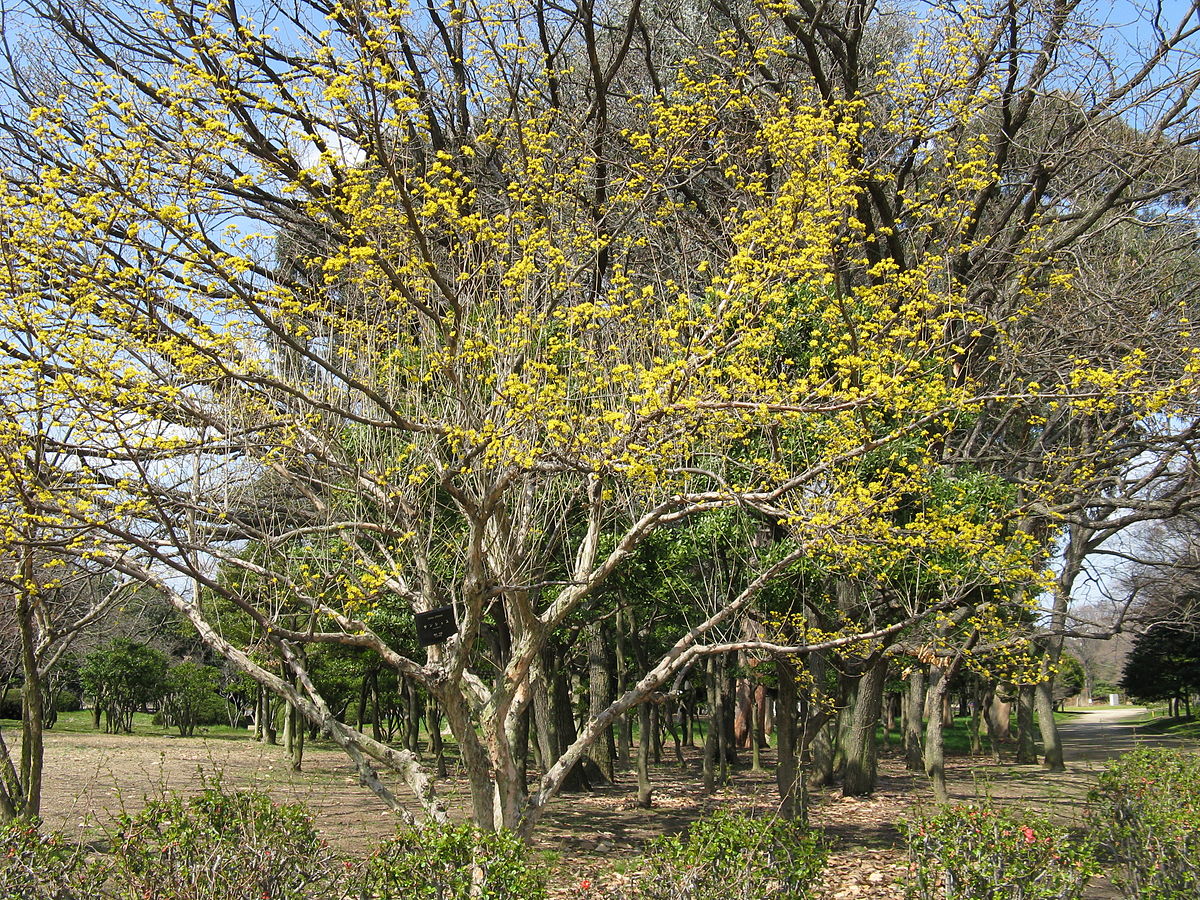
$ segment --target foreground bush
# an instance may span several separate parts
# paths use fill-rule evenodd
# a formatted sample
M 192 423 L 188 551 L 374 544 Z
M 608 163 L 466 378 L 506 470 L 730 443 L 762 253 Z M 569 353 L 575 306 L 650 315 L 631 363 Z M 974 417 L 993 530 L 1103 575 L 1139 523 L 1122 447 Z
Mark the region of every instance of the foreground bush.
M 1083 839 L 1072 841 L 1064 829 L 1051 825 L 1045 818 L 1017 810 L 999 810 L 986 805 L 963 804 L 945 808 L 933 818 L 902 823 L 910 859 L 910 873 L 907 896 L 912 900 L 1072 900 L 1079 897 L 1096 868 L 1090 844 Z
M 227 791 L 216 785 L 191 798 L 174 797 L 152 801 L 135 817 L 121 817 L 114 839 L 109 883 L 117 896 L 138 900 L 149 897 L 159 900 L 292 900 L 326 896 L 337 868 L 330 852 L 315 830 L 310 816 L 302 804 L 276 804 L 260 792 Z
M 469 825 L 403 831 L 379 848 L 366 862 L 357 875 L 361 896 L 395 898 L 406 900 L 539 900 L 546 896 L 544 871 L 530 861 L 525 844 L 510 833 L 484 833 Z
M 693 824 L 685 837 L 664 837 L 646 844 L 643 867 L 635 876 L 628 895 L 631 900 L 799 900 L 812 896 L 810 891 L 825 862 L 826 849 L 818 834 L 785 820 L 721 813 Z
M 65 841 L 60 834 L 42 834 L 34 821 L 19 820 L 0 827 L 0 900 L 89 900 L 96 895 L 95 880 L 79 849 Z
M 1090 821 L 1106 862 L 1113 864 L 1113 880 L 1125 897 L 1146 900 L 1193 900 L 1200 895 L 1200 755 L 1171 750 L 1158 749 L 1133 751 L 1112 764 L 1101 776 L 1098 786 L 1090 793 Z

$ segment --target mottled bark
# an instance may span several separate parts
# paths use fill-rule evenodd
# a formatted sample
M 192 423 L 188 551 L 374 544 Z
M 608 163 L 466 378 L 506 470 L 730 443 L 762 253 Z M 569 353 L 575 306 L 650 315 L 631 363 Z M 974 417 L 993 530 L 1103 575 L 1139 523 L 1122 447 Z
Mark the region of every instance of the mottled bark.
M 1012 740 L 1011 726 L 1012 710 L 1012 703 L 1003 699 L 999 690 L 994 688 L 992 693 L 991 700 L 985 711 L 989 735 L 995 744 L 1007 743 Z M 994 752 L 998 754 L 998 746 L 994 748 Z
M 637 764 L 637 777 L 638 781 L 637 804 L 639 808 L 648 809 L 652 808 L 652 789 L 649 777 L 649 761 L 652 737 L 651 710 L 648 702 L 642 702 L 638 707 L 639 732 L 638 737 Z
M 20 797 L 19 810 L 21 814 L 35 817 L 40 814 L 44 760 L 44 703 L 42 678 L 37 659 L 37 647 L 33 624 L 33 604 L 35 600 L 24 587 L 19 587 L 15 590 L 17 622 L 20 639 L 21 666 L 24 683 L 22 694 L 22 739 L 20 769 L 20 783 L 23 790 Z M 34 584 L 34 576 L 32 552 L 25 550 L 22 574 L 28 586 Z
M 1057 772 L 1065 771 L 1065 765 L 1062 744 L 1054 717 L 1052 693 L 1053 681 L 1049 680 L 1035 686 L 1034 697 L 1039 729 L 1043 744 L 1043 765 L 1048 771 Z
M 930 779 L 935 798 L 940 803 L 947 802 L 948 796 L 945 778 L 943 730 L 945 720 L 943 716 L 934 715 L 928 719 L 925 744 L 925 770 Z M 930 706 L 936 709 L 941 708 L 948 699 L 949 686 L 965 657 L 978 641 L 979 635 L 978 631 L 973 631 L 963 646 L 955 655 L 945 668 L 940 679 L 931 690 Z
M 903 721 L 904 747 L 906 766 L 910 771 L 921 771 L 924 766 L 924 751 L 922 743 L 923 721 L 923 713 L 925 706 L 925 671 L 923 665 L 915 664 L 910 671 L 908 678 L 908 688 L 905 698 Z
M 843 796 L 862 796 L 874 792 L 877 779 L 877 755 L 876 728 L 880 715 L 880 710 L 887 669 L 887 659 L 880 658 L 867 667 L 859 681 L 856 693 L 856 701 L 851 708 L 845 734 L 843 788 Z
M 1020 685 L 1017 700 L 1017 752 L 1015 762 L 1019 764 L 1031 764 L 1037 762 L 1036 750 L 1034 742 L 1034 716 L 1035 690 L 1033 685 Z
M 599 717 L 612 701 L 611 683 L 613 678 L 612 656 L 604 627 L 598 622 L 587 627 L 589 715 L 593 718 Z M 589 755 L 606 781 L 613 782 L 615 774 L 614 758 L 615 752 L 613 730 L 609 725 L 589 750 Z

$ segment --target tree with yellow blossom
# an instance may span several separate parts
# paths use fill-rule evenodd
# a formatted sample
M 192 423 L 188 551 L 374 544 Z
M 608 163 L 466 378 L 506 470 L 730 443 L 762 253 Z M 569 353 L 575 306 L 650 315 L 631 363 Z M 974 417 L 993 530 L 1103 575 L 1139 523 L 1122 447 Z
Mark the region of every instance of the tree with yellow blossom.
M 447 810 L 419 758 L 339 722 L 305 668 L 306 645 L 360 647 L 437 699 L 459 746 L 476 824 L 530 832 L 574 765 L 606 726 L 704 656 L 738 649 L 719 635 L 751 609 L 760 592 L 807 558 L 832 558 L 857 578 L 903 566 L 928 573 L 940 590 L 905 594 L 880 625 L 869 607 L 828 643 L 884 641 L 983 584 L 1039 577 L 1041 539 L 1010 527 L 1006 513 L 975 519 L 933 501 L 948 436 L 971 428 L 995 403 L 1037 394 L 1036 385 L 995 387 L 964 362 L 963 341 L 1001 327 L 953 274 L 960 260 L 989 247 L 976 233 L 978 197 L 996 189 L 995 151 L 982 128 L 994 98 L 955 89 L 935 104 L 959 138 L 937 145 L 937 182 L 905 193 L 905 226 L 863 215 L 875 195 L 873 98 L 831 96 L 820 79 L 775 80 L 770 66 L 790 58 L 787 11 L 757 10 L 688 54 L 659 55 L 640 5 L 565 12 L 536 0 L 478 6 L 308 1 L 287 7 L 111 3 L 39 8 L 11 24 L 39 40 L 37 57 L 10 57 L 9 164 L 0 204 L 0 332 L 28 321 L 37 340 L 3 359 L 3 403 L 17 441 L 38 439 L 63 461 L 52 479 L 32 483 L 23 515 L 69 526 L 83 536 L 64 552 L 161 590 L 211 647 L 322 730 L 352 758 L 364 783 L 407 816 L 444 822 Z M 546 686 L 538 652 L 653 533 L 722 508 L 747 510 L 779 532 L 726 598 L 707 609 L 527 787 L 516 755 L 523 713 Z M 440 609 L 453 616 L 454 634 L 418 655 L 400 651 L 376 624 Z M 255 659 L 209 615 L 212 596 L 238 608 L 270 643 L 288 677 Z M 937 238 L 903 265 L 879 251 L 905 228 Z M 895 73 L 895 97 L 928 89 L 920 68 Z M 1023 289 L 1039 303 L 1065 279 L 1055 270 Z M 377 772 L 399 776 L 420 806 L 413 815 Z M 1017 257 L 1039 243 L 1027 233 L 1012 245 Z

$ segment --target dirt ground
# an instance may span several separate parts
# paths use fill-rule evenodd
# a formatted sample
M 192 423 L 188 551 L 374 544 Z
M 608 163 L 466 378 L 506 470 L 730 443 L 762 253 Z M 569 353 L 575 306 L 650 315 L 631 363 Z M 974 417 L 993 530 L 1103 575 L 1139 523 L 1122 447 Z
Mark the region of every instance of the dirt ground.
M 190 791 L 211 780 L 264 790 L 280 800 L 303 800 L 331 845 L 348 854 L 361 854 L 394 830 L 397 819 L 373 794 L 361 787 L 345 756 L 338 750 L 317 748 L 306 751 L 303 773 L 292 772 L 281 749 L 234 737 L 182 738 L 48 732 L 43 814 L 49 826 L 88 839 L 97 835 L 96 821 L 121 811 L 134 812 L 149 798 L 171 791 Z M 770 752 L 763 759 L 769 770 L 759 773 L 738 769 L 731 785 L 708 797 L 700 789 L 697 751 L 682 771 L 667 761 L 653 770 L 654 810 L 639 810 L 634 803 L 636 788 L 632 774 L 590 793 L 563 795 L 554 802 L 536 841 L 559 870 L 555 881 L 564 888 L 585 879 L 598 887 L 620 879 L 621 860 L 638 854 L 647 838 L 679 831 L 704 811 L 728 807 L 769 808 L 775 803 Z M 843 799 L 835 789 L 812 791 L 812 824 L 824 828 L 835 844 L 822 895 L 827 900 L 902 898 L 897 881 L 905 865 L 894 823 L 933 801 L 924 780 L 905 771 L 900 758 L 883 755 L 877 792 L 865 800 Z M 1037 766 L 996 765 L 979 758 L 949 758 L 947 772 L 952 797 L 965 800 L 988 796 L 1000 801 L 1024 804 L 1066 822 L 1079 821 L 1087 792 L 1105 760 L 1137 745 L 1181 743 L 1170 739 L 1138 737 L 1130 723 L 1141 711 L 1101 709 L 1083 712 L 1061 728 L 1069 766 L 1064 774 L 1046 774 Z M 442 784 L 455 810 L 465 810 L 462 781 L 454 773 Z M 1112 895 L 1099 883 L 1093 896 L 1103 898 Z

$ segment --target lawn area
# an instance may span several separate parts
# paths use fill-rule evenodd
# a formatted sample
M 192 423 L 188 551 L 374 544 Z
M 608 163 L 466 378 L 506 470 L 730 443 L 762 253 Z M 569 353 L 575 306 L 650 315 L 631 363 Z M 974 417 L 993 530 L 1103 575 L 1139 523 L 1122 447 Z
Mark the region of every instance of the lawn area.
M 47 732 L 66 734 L 93 734 L 98 731 L 94 726 L 92 712 L 87 709 L 67 712 L 60 712 L 54 727 Z M 175 728 L 159 723 L 155 723 L 153 715 L 145 713 L 134 713 L 132 736 L 163 737 L 177 736 L 178 732 Z M 247 736 L 247 730 L 243 728 L 234 728 L 227 725 L 209 725 L 196 727 L 196 734 L 215 739 L 228 738 L 242 738 Z M 0 729 L 20 731 L 21 723 L 16 720 L 0 718 Z
M 1139 724 L 1138 729 L 1139 734 L 1171 736 L 1181 738 L 1200 740 L 1200 719 L 1194 716 L 1189 718 L 1185 717 L 1165 717 L 1149 719 L 1143 724 Z

